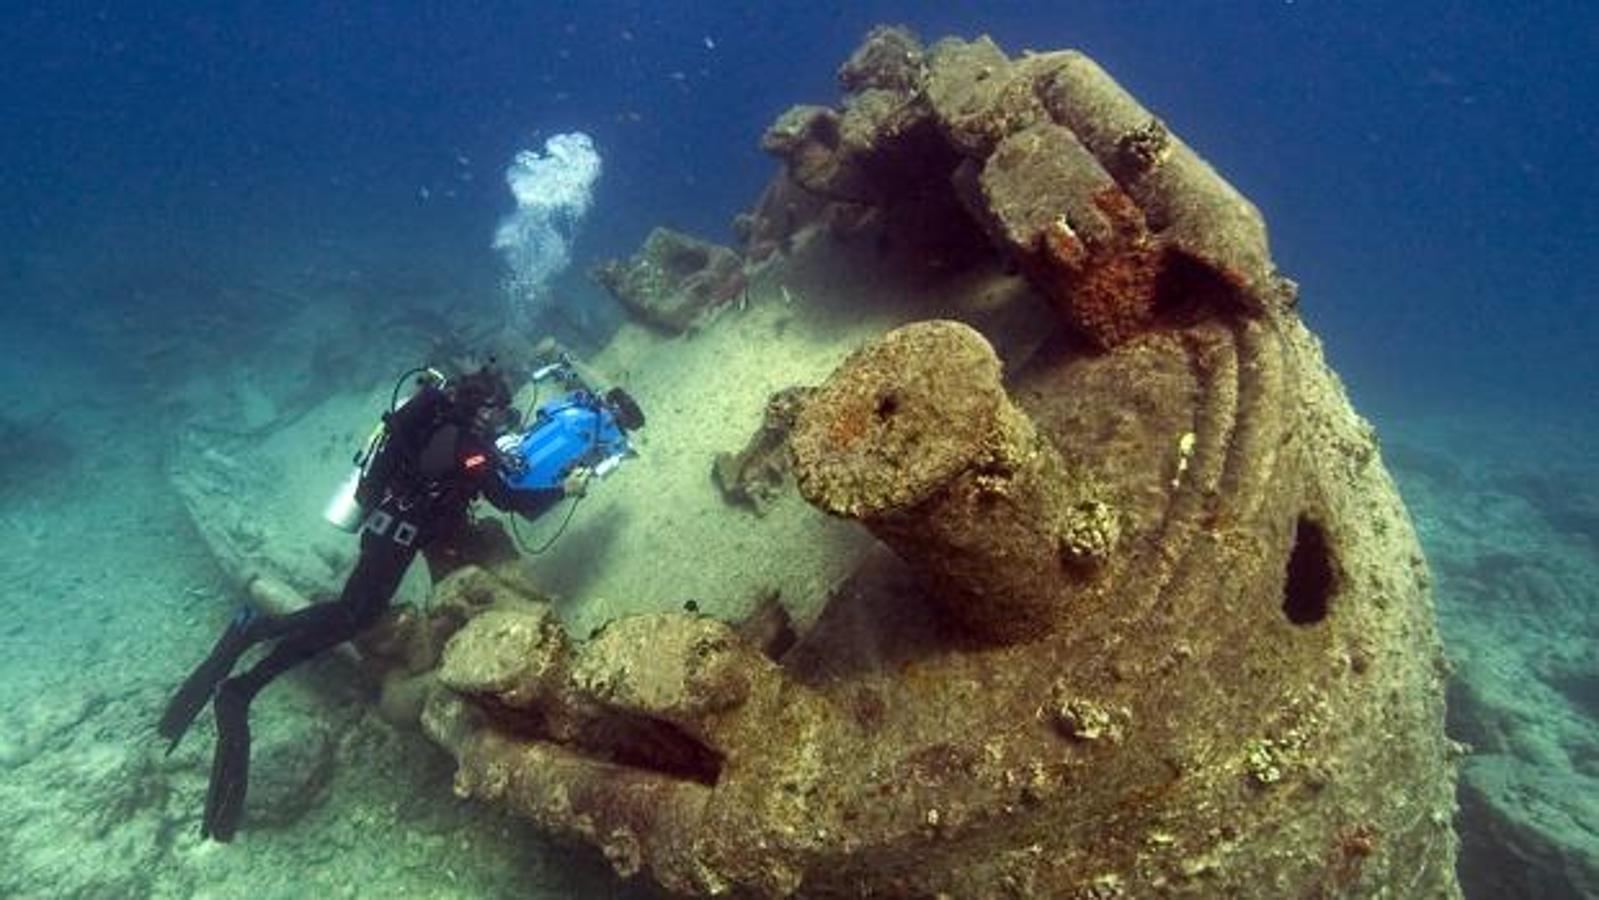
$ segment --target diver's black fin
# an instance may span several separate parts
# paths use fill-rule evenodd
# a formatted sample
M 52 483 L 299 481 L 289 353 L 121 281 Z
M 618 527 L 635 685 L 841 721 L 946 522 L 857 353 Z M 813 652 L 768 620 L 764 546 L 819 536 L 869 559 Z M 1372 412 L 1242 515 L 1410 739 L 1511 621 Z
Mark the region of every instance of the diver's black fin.
M 251 738 L 248 723 L 249 699 L 225 683 L 216 695 L 215 712 L 218 734 L 201 833 L 202 837 L 221 842 L 231 842 L 242 816 L 247 789 Z
M 211 698 L 218 683 L 229 675 L 235 663 L 252 642 L 248 635 L 248 626 L 254 615 L 242 609 L 221 636 L 207 657 L 190 674 L 170 699 L 158 725 L 158 733 L 170 741 L 167 754 L 173 752 L 199 712 Z

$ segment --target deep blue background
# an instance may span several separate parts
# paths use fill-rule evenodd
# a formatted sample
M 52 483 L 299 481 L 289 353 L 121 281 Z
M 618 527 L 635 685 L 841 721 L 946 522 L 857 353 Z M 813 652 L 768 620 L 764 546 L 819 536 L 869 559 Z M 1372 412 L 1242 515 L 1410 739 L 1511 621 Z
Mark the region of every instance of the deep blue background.
M 1280 264 L 1303 283 L 1306 310 L 1359 399 L 1393 411 L 1485 404 L 1533 406 L 1555 415 L 1590 412 L 1599 374 L 1595 246 L 1599 231 L 1599 15 L 1590 2 L 1121 2 L 930 4 L 899 2 L 706 4 L 606 1 L 580 4 L 132 3 L 7 7 L 1 19 L 0 233 L 9 274 L 27 270 L 29 254 L 166 253 L 197 267 L 235 251 L 267 257 L 306 240 L 346 246 L 379 265 L 387 252 L 447 260 L 466 270 L 493 272 L 489 233 L 508 202 L 500 174 L 511 153 L 554 131 L 580 129 L 595 135 L 608 166 L 579 259 L 628 252 L 651 225 L 666 222 L 726 240 L 729 217 L 750 202 L 774 167 L 754 147 L 761 129 L 790 103 L 834 101 L 833 71 L 873 22 L 907 22 L 926 37 L 989 32 L 1007 49 L 1077 47 L 1093 55 L 1265 209 Z M 5 303 L 24 302 L 9 281 Z

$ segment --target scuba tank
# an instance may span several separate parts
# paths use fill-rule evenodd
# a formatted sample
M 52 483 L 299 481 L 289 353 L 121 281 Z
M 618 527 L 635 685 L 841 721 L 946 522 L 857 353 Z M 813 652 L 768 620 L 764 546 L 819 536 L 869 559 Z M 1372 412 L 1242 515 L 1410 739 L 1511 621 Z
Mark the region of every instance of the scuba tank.
M 355 465 L 328 502 L 323 512 L 323 519 L 341 530 L 351 533 L 356 532 L 364 520 L 367 511 L 357 500 L 356 495 L 363 473 L 363 466 Z
M 386 423 L 380 423 L 371 434 L 361 450 L 355 455 L 352 468 L 325 506 L 322 516 L 326 521 L 343 531 L 355 534 L 365 520 L 368 511 L 358 498 L 359 487 L 366 473 L 368 464 L 386 435 Z
M 353 458 L 353 467 L 330 498 L 323 511 L 324 520 L 343 531 L 354 533 L 359 530 L 369 511 L 359 498 L 359 489 L 373 459 L 380 450 L 388 435 L 388 415 L 386 414 Z M 409 370 L 398 378 L 391 400 L 389 415 L 403 407 L 411 398 L 399 399 L 398 394 L 405 379 L 414 374 L 419 374 L 419 384 L 432 383 L 441 388 L 447 379 L 435 369 L 427 367 Z

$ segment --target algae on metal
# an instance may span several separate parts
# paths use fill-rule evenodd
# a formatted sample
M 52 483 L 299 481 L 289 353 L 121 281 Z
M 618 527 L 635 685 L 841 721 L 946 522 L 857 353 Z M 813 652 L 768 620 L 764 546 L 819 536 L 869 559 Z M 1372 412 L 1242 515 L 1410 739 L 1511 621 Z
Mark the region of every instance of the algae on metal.
M 764 144 L 788 164 L 744 229 L 767 271 L 808 264 L 861 240 L 916 249 L 924 277 L 1015 266 L 1058 313 L 1057 326 L 1008 359 L 991 337 L 955 322 L 929 321 L 896 329 L 853 354 L 803 405 L 790 438 L 799 490 L 826 512 L 857 519 L 893 553 L 871 554 L 791 647 L 775 658 L 731 625 L 686 612 L 616 619 L 585 641 L 567 636 L 526 590 L 469 569 L 440 585 L 442 600 L 471 587 L 479 609 L 449 643 L 423 716 L 427 731 L 458 758 L 457 789 L 599 846 L 622 875 L 644 874 L 676 892 L 770 896 L 1454 897 L 1453 748 L 1443 735 L 1443 669 L 1425 563 L 1368 425 L 1355 413 L 1295 310 L 1295 286 L 1273 268 L 1259 212 L 1086 57 L 1070 52 L 1009 59 L 986 39 L 922 45 L 902 30 L 879 29 L 845 65 L 843 109 L 802 108 L 784 116 Z

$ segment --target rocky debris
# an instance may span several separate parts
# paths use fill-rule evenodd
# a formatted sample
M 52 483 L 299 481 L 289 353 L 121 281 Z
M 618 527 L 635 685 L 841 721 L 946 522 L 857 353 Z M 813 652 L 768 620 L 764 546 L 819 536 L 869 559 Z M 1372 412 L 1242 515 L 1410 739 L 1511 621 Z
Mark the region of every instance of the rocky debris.
M 405 606 L 393 609 L 369 631 L 354 640 L 360 674 L 379 684 L 379 711 L 390 724 L 403 727 L 416 727 L 425 703 L 437 686 L 437 675 L 447 643 L 469 621 L 490 611 L 508 583 L 522 595 L 544 604 L 545 598 L 517 561 L 485 562 L 481 564 L 460 561 L 436 583 L 435 596 L 424 611 Z
M 764 410 L 762 424 L 739 453 L 718 453 L 713 461 L 712 476 L 727 501 L 750 507 L 759 516 L 791 485 L 788 435 L 812 390 L 805 388 L 787 388 L 772 395 Z
M 762 137 L 762 148 L 788 163 L 774 184 L 787 183 L 813 197 L 812 206 L 790 202 L 786 220 L 772 223 L 770 206 L 763 202 L 752 215 L 751 234 L 784 231 L 790 235 L 806 225 L 824 224 L 833 236 L 850 240 L 873 234 L 880 250 L 897 249 L 930 269 L 945 271 L 959 268 L 993 252 L 977 223 L 967 214 L 950 185 L 962 157 L 940 131 L 919 88 L 927 77 L 924 56 L 914 37 L 901 29 L 879 29 L 875 31 L 840 72 L 840 80 L 850 91 L 838 110 L 817 106 L 798 106 L 781 115 Z M 748 256 L 770 252 L 769 245 L 747 243 Z
M 1035 73 L 1028 67 L 1013 67 L 1004 52 L 987 36 L 969 42 L 952 38 L 939 41 L 928 52 L 928 72 L 923 87 L 927 107 L 944 135 L 962 157 L 980 159 L 989 156 L 1002 138 L 1048 117 L 1034 89 Z
M 974 205 L 1000 243 L 1017 249 L 1035 284 L 1071 300 L 1062 308 L 1074 325 L 1103 344 L 1116 344 L 1138 333 L 1155 320 L 1161 303 L 1184 302 L 1176 296 L 1162 296 L 1163 261 L 1141 213 L 1068 129 L 1043 121 L 1004 138 L 976 178 Z
M 789 160 L 789 174 L 798 185 L 828 199 L 853 203 L 865 203 L 876 199 L 877 193 L 869 173 L 863 167 L 864 158 L 871 147 L 862 140 L 872 137 L 867 129 L 859 126 L 858 117 L 846 134 L 842 116 L 830 108 L 817 106 L 796 106 L 785 112 L 762 136 L 761 149 Z
M 641 249 L 629 261 L 611 261 L 594 268 L 593 277 L 644 322 L 672 332 L 685 332 L 704 322 L 708 317 L 742 296 L 746 286 L 741 257 L 729 249 L 661 226 L 652 230 Z
M 547 605 L 530 605 L 517 608 L 490 609 L 474 619 L 448 646 L 440 674 L 445 684 L 456 690 L 479 695 L 492 694 L 508 706 L 522 708 L 536 705 L 545 697 L 560 688 L 559 680 L 569 674 L 571 649 L 559 622 Z
M 846 95 L 838 109 L 800 105 L 783 114 L 762 138 L 762 147 L 785 161 L 784 179 L 828 202 L 879 210 L 878 225 L 892 241 L 927 240 L 930 222 L 942 233 L 936 260 L 958 267 L 962 242 L 1013 261 L 1079 331 L 1103 347 L 1114 346 L 1145 330 L 1208 315 L 1257 315 L 1293 304 L 1295 287 L 1272 268 L 1263 222 L 1257 210 L 1089 58 L 1072 50 L 1010 59 L 990 38 L 941 40 L 926 50 L 902 29 L 875 29 L 839 74 Z M 838 224 L 840 212 L 824 210 L 811 217 Z M 860 223 L 863 215 L 853 209 L 845 218 Z M 759 223 L 749 233 L 777 230 Z
M 736 216 L 733 223 L 733 230 L 743 245 L 745 258 L 752 264 L 766 263 L 778 255 L 791 253 L 795 236 L 828 210 L 830 205 L 821 197 L 800 187 L 787 175 L 780 175 L 772 180 L 761 194 L 753 210 Z
M 870 31 L 861 45 L 840 68 L 837 74 L 838 81 L 845 91 L 853 93 L 868 89 L 882 89 L 901 92 L 913 90 L 919 83 L 924 74 L 924 56 L 920 42 L 912 33 L 902 27 L 888 26 L 877 26 Z

